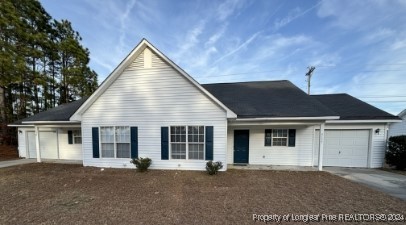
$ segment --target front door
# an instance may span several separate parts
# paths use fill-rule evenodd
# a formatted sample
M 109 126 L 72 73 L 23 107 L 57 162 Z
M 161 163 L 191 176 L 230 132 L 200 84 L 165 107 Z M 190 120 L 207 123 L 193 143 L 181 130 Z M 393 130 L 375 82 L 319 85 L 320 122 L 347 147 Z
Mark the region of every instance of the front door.
M 234 163 L 248 163 L 249 155 L 249 130 L 234 130 Z

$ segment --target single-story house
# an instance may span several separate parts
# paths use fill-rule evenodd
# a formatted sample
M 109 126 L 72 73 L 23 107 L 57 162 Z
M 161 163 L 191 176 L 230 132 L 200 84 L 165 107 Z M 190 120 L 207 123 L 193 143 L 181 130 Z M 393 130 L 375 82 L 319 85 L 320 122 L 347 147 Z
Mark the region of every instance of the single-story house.
M 39 162 L 43 159 L 65 159 L 82 160 L 84 166 L 131 168 L 130 159 L 138 156 L 152 158 L 152 169 L 171 169 L 204 170 L 207 160 L 221 161 L 226 165 L 222 170 L 227 170 L 227 164 L 315 166 L 321 170 L 323 166 L 360 167 L 374 168 L 383 166 L 388 124 L 392 122 L 398 122 L 399 118 L 346 94 L 308 95 L 289 81 L 272 81 L 208 84 L 201 85 L 144 38 L 106 79 L 90 97 L 56 107 L 10 125 L 18 127 L 18 149 L 21 157 L 34 158 Z
M 406 109 L 403 110 L 403 111 L 398 114 L 398 117 L 402 119 L 402 122 L 398 123 L 391 123 L 389 126 L 389 137 L 395 136 L 406 135 Z

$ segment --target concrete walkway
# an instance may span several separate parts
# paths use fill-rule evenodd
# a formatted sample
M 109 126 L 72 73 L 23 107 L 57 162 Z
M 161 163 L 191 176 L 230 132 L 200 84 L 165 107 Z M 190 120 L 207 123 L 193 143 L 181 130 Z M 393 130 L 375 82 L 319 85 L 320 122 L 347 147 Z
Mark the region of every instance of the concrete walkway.
M 232 169 L 251 170 L 273 170 L 292 171 L 317 171 L 317 167 L 296 166 L 283 166 L 261 165 L 241 164 L 228 164 L 227 167 L 227 169 Z
M 17 159 L 19 160 L 14 160 L 0 161 L 0 168 L 8 167 L 13 166 L 25 164 L 34 163 L 37 161 L 34 159 Z
M 13 166 L 27 164 L 31 163 L 35 163 L 37 162 L 36 159 L 20 159 L 16 160 L 12 160 L 4 161 L 0 161 L 0 168 L 8 167 Z M 67 160 L 49 159 L 42 159 L 42 162 L 44 163 L 48 163 L 67 164 L 83 164 L 83 161 L 81 160 Z
M 323 170 L 344 178 L 360 183 L 364 184 L 376 190 L 381 191 L 390 195 L 401 199 L 406 200 L 406 177 L 405 175 L 393 173 L 377 169 L 351 168 L 325 167 L 324 166 Z

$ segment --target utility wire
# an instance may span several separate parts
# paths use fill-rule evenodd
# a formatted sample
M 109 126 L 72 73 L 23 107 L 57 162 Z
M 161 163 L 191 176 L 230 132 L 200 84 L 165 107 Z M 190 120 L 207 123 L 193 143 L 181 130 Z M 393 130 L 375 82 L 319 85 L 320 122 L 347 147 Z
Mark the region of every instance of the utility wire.
M 393 98 L 406 97 L 406 96 L 357 96 L 360 98 Z
M 249 74 L 255 74 L 273 72 L 282 71 L 286 71 L 286 69 L 278 69 L 276 70 L 261 71 L 245 72 L 240 73 L 222 74 L 217 75 L 213 74 L 207 75 L 206 78 L 209 77 L 216 77 L 233 76 L 237 76 Z M 406 70 L 365 70 L 361 71 L 342 71 L 342 73 L 346 73 L 350 72 L 355 73 L 361 73 L 380 72 L 405 72 Z M 378 83 L 381 84 L 385 84 L 383 83 Z M 395 84 L 394 82 L 393 84 Z

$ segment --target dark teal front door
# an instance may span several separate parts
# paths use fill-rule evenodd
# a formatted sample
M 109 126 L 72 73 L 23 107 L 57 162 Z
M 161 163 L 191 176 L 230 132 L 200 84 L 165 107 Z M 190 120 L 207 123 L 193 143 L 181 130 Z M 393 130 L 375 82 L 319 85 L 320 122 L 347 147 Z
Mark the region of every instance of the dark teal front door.
M 249 155 L 249 130 L 234 130 L 234 163 L 248 163 Z

